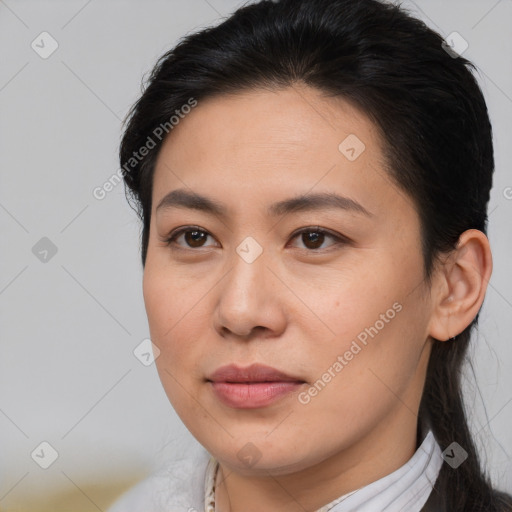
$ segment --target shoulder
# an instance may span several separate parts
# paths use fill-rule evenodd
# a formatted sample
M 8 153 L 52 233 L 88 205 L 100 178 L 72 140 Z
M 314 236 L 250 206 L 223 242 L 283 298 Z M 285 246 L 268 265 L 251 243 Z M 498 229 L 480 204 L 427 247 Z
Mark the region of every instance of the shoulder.
M 204 497 L 205 475 L 210 455 L 204 447 L 197 443 L 191 446 L 186 455 L 167 463 L 144 480 L 140 482 L 120 496 L 106 512 L 196 512 L 204 510 Z

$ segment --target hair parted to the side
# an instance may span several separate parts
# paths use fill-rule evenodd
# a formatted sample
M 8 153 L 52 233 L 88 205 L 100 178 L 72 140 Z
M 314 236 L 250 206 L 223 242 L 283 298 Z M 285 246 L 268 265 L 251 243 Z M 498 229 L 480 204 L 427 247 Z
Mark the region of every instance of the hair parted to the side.
M 413 199 L 421 219 L 425 279 L 429 284 L 436 258 L 454 249 L 462 232 L 472 228 L 486 232 L 488 204 L 494 167 L 492 129 L 483 95 L 472 73 L 476 66 L 462 57 L 453 58 L 443 47 L 443 38 L 400 6 L 377 0 L 265 0 L 242 7 L 219 25 L 187 36 L 159 59 L 152 71 L 142 95 L 129 112 L 120 148 L 120 163 L 124 170 L 135 152 L 145 145 L 150 135 L 192 99 L 198 102 L 209 97 L 259 88 L 282 88 L 301 83 L 350 102 L 376 124 L 385 143 L 387 171 L 396 184 Z M 434 489 L 447 511 L 512 511 L 512 497 L 494 489 L 482 467 L 468 426 L 461 390 L 461 370 L 477 318 L 454 340 L 443 342 L 435 340 L 430 359 L 419 415 L 430 418 L 433 432 L 443 450 L 455 440 L 469 453 L 467 460 L 455 470 L 444 463 Z M 128 199 L 142 220 L 142 264 L 145 265 L 149 237 L 153 175 L 163 136 L 144 159 L 136 162 L 124 175 Z

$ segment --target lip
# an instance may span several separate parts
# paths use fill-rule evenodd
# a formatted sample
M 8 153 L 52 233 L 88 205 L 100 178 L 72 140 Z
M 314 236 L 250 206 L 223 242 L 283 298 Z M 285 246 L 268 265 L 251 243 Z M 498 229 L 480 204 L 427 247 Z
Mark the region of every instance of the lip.
M 242 367 L 232 364 L 220 367 L 206 379 L 215 382 L 246 383 L 251 382 L 305 382 L 296 376 L 289 375 L 272 367 L 255 363 L 247 367 Z
M 234 408 L 240 408 L 253 409 L 267 406 L 300 388 L 306 381 L 268 366 L 256 363 L 247 367 L 239 367 L 233 364 L 221 367 L 211 374 L 207 380 L 217 398 L 224 404 Z

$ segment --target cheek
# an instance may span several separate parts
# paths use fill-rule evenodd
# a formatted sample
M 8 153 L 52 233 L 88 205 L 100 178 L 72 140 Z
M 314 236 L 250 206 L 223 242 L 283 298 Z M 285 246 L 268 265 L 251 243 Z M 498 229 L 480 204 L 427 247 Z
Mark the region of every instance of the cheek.
M 153 266 L 146 265 L 143 283 L 143 293 L 151 338 L 153 342 L 160 350 L 160 354 L 155 363 L 164 390 L 173 407 L 190 429 L 195 425 L 188 425 L 188 418 L 200 417 L 205 411 L 197 410 L 190 398 L 190 392 L 194 393 L 191 384 L 191 379 L 194 374 L 194 366 L 199 359 L 196 353 L 194 341 L 200 339 L 197 330 L 199 325 L 190 321 L 188 316 L 196 312 L 193 306 L 197 301 L 187 293 L 180 292 L 179 285 L 175 280 L 171 279 L 165 269 L 157 269 Z
M 182 276 L 180 280 L 180 269 L 171 269 L 167 266 L 147 265 L 144 273 L 143 288 L 144 300 L 151 338 L 160 350 L 160 355 L 156 361 L 157 367 L 165 383 L 170 386 L 176 385 L 169 376 L 161 373 L 166 370 L 176 376 L 180 382 L 192 379 L 204 358 L 200 344 L 211 325 L 211 312 L 208 311 L 209 303 L 205 293 L 211 286 L 206 284 L 204 279 L 194 279 Z
M 143 293 L 146 312 L 151 333 L 154 342 L 160 341 L 166 331 L 172 327 L 172 322 L 175 310 L 175 305 L 172 300 L 173 294 L 166 284 L 166 279 L 151 267 L 146 264 L 143 281 Z
M 390 309 L 395 302 L 400 300 L 401 291 L 394 277 L 393 268 L 385 265 L 381 260 L 357 265 L 333 272 L 332 269 L 326 269 L 325 278 L 316 279 L 313 286 L 307 284 L 309 279 L 301 279 L 294 283 L 298 295 L 305 298 L 308 305 L 313 312 L 318 313 L 314 320 L 316 325 L 321 320 L 325 328 L 318 330 L 317 338 L 320 333 L 332 340 L 350 340 L 378 321 L 380 315 Z
M 172 269 L 167 265 L 157 262 L 149 261 L 146 265 L 144 272 L 143 285 L 143 296 L 150 329 L 153 335 L 160 339 L 169 337 L 186 320 L 187 315 L 193 310 L 194 304 L 199 300 L 195 298 L 197 294 L 193 283 L 179 278 L 179 269 Z
M 175 362 L 185 355 L 179 348 L 187 345 L 183 343 L 175 343 L 178 332 L 191 323 L 186 322 L 187 314 L 191 308 L 188 294 L 180 292 L 175 281 L 168 274 L 165 270 L 146 264 L 143 282 L 143 293 L 146 312 L 152 341 L 160 348 L 160 356 L 156 359 L 157 367 L 168 368 L 172 373 L 177 366 Z
M 323 396 L 330 395 L 329 400 L 335 400 L 341 404 L 351 402 L 353 397 L 364 397 L 369 404 L 380 397 L 379 390 L 390 395 L 383 381 L 398 389 L 402 388 L 414 373 L 426 334 L 427 308 L 421 294 L 422 271 L 421 260 L 404 259 L 391 255 L 382 255 L 371 264 L 360 268 L 360 272 L 338 278 L 309 296 L 315 305 L 311 308 L 317 313 L 326 328 L 314 335 L 315 344 L 307 348 L 308 360 L 313 362 L 311 373 L 315 379 L 320 379 L 320 388 L 326 380 L 329 391 L 322 391 Z M 315 318 L 315 325 L 320 324 Z
M 389 314 L 388 323 L 367 322 L 368 327 L 361 329 L 359 322 L 351 323 L 345 330 L 351 330 L 350 335 L 338 337 L 334 342 L 323 344 L 322 352 L 316 350 L 310 354 L 311 364 L 314 368 L 310 385 L 297 408 L 301 419 L 310 430 L 322 432 L 326 439 L 341 439 L 350 444 L 374 427 L 395 407 L 403 403 L 396 397 L 403 397 L 410 385 L 415 374 L 420 347 L 407 338 L 410 333 L 405 333 L 410 316 L 405 309 L 396 312 L 392 320 Z

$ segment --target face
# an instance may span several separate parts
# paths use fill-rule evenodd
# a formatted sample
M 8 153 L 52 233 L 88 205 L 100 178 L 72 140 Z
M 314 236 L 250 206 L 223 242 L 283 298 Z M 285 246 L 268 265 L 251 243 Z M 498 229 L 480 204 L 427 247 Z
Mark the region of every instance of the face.
M 355 447 L 368 446 L 386 432 L 414 429 L 428 358 L 428 325 L 432 310 L 423 278 L 419 220 L 413 201 L 396 187 L 384 169 L 382 142 L 373 123 L 344 100 L 325 97 L 314 89 L 296 86 L 276 91 L 258 90 L 201 101 L 172 131 L 161 148 L 154 174 L 152 215 L 143 289 L 152 342 L 161 350 L 156 365 L 167 396 L 187 428 L 221 463 L 239 472 L 271 471 L 281 475 L 308 468 L 343 452 L 356 458 Z M 289 379 L 269 374 L 253 376 L 252 383 L 242 382 L 251 376 L 242 370 L 258 362 L 285 374 Z M 242 369 L 241 374 L 210 379 L 216 370 L 231 363 Z M 186 201 L 185 194 L 196 194 L 195 204 Z M 212 203 L 197 200 L 200 195 Z

